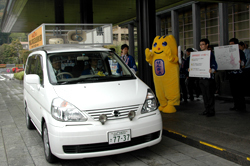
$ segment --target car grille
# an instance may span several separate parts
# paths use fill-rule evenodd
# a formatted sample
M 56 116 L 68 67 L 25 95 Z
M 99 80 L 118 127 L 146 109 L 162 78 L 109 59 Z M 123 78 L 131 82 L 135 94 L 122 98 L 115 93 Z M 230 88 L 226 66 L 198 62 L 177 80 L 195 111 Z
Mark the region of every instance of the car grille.
M 91 110 L 87 110 L 84 112 L 86 112 L 95 120 L 99 121 L 99 117 L 101 114 L 105 114 L 107 116 L 108 120 L 112 120 L 128 118 L 128 113 L 131 111 L 135 111 L 136 113 L 139 107 L 139 105 L 132 105 L 134 106 L 121 107 L 106 109 Z M 117 113 L 119 114 L 114 114 Z
M 63 147 L 64 153 L 81 153 L 94 152 L 98 152 L 110 150 L 119 149 L 125 148 L 149 142 L 158 138 L 159 138 L 160 134 L 160 131 L 157 131 L 157 132 L 133 138 L 131 138 L 131 141 L 122 143 L 112 144 L 107 143 L 109 142 L 103 143 L 92 144 L 78 145 L 64 145 Z

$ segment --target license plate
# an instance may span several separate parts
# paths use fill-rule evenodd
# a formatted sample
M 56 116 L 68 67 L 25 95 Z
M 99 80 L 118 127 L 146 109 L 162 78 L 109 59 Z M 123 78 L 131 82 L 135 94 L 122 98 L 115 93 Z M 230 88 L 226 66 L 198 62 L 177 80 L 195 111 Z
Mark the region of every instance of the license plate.
M 108 133 L 109 143 L 110 144 L 114 144 L 118 143 L 127 142 L 131 140 L 131 132 L 129 129 L 127 130 L 113 131 Z

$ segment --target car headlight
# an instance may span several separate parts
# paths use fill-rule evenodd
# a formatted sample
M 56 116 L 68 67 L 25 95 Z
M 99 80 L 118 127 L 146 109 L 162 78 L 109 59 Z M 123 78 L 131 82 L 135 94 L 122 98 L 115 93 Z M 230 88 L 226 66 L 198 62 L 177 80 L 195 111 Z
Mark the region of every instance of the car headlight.
M 56 98 L 52 101 L 51 110 L 51 114 L 53 118 L 59 121 L 68 122 L 79 122 L 86 121 L 87 119 L 87 117 L 78 109 L 75 106 L 68 102 L 60 98 Z
M 149 89 L 148 90 L 145 102 L 144 102 L 141 112 L 142 114 L 145 113 L 151 112 L 156 110 L 157 108 L 157 101 L 155 96 L 153 92 Z

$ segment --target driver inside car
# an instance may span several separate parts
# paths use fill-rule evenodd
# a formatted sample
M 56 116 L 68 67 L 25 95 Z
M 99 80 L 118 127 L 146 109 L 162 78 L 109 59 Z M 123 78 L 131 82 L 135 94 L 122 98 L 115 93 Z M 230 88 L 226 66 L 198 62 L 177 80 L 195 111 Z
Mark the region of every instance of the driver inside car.
M 65 71 L 61 69 L 61 58 L 57 56 L 55 56 L 51 58 L 51 61 L 54 72 L 57 79 L 70 78 L 72 78 L 71 74 L 67 72 L 65 72 Z
M 89 61 L 90 67 L 86 69 L 82 72 L 82 75 L 91 75 L 89 74 L 94 75 L 106 76 L 102 73 L 106 72 L 103 70 L 98 68 L 98 60 L 100 59 L 96 58 L 90 58 Z

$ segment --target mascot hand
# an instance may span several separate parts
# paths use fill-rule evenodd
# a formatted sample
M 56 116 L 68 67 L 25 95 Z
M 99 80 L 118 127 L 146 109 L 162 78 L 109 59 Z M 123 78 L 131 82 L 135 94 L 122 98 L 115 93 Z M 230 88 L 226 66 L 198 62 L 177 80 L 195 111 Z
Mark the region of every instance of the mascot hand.
M 152 61 L 153 53 L 148 49 L 150 48 L 146 48 L 145 52 L 146 60 L 147 62 L 151 64 L 151 59 Z
M 177 63 L 178 62 L 178 58 L 179 57 L 175 56 L 172 55 L 168 57 L 168 61 L 172 63 Z

